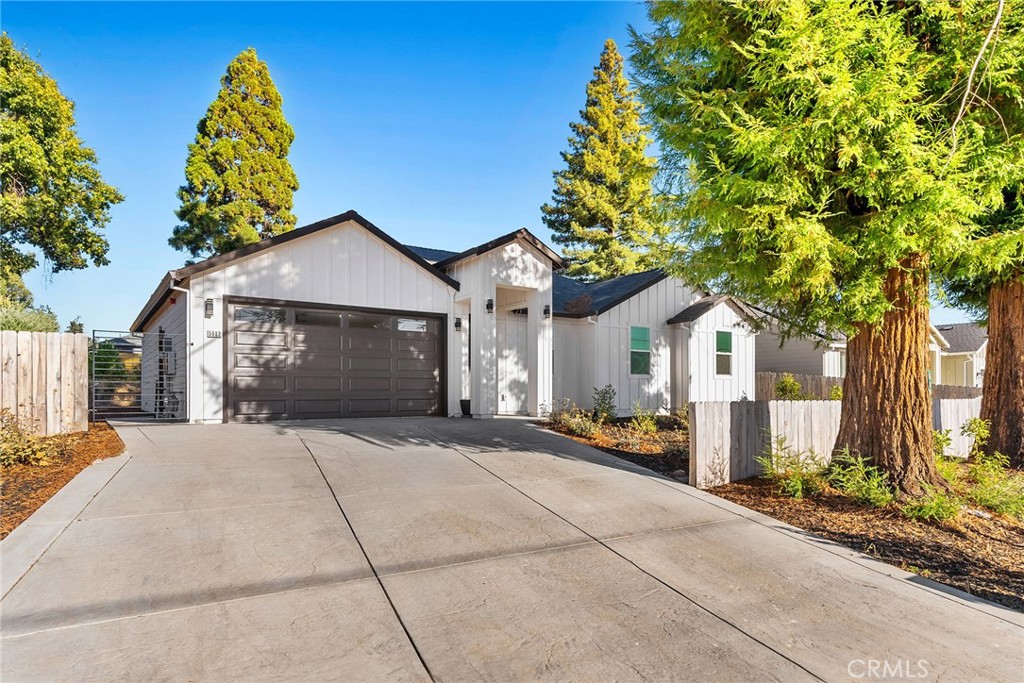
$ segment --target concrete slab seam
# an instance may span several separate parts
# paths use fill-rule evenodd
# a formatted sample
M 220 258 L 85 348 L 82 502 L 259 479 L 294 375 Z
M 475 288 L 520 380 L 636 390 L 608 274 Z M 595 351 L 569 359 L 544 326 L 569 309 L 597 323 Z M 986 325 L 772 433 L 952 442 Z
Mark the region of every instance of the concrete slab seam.
M 309 454 L 331 493 L 344 520 L 348 526 L 378 585 L 421 664 L 430 680 L 437 681 L 426 662 L 410 631 L 399 613 L 392 599 L 372 562 L 332 486 L 315 455 L 300 434 L 296 433 L 297 437 Z
M 693 605 L 770 651 L 804 671 L 813 678 L 824 683 L 825 679 L 815 673 L 783 652 L 781 652 L 748 632 L 735 623 L 711 609 L 701 604 L 678 589 L 642 567 L 601 540 L 543 504 L 501 477 L 460 450 L 454 445 L 447 442 L 441 437 L 421 425 L 424 430 L 458 453 L 497 478 L 514 490 L 587 536 L 610 552 Z
M 132 459 L 130 454 L 124 453 L 128 456 L 125 460 L 103 483 L 89 498 L 85 504 L 62 526 L 60 530 L 50 541 L 35 558 L 32 562 L 11 585 L 5 593 L 0 598 L 1 600 L 6 597 L 35 566 L 64 533 L 84 512 L 94 500 L 124 468 Z M 73 483 L 74 478 L 65 485 Z

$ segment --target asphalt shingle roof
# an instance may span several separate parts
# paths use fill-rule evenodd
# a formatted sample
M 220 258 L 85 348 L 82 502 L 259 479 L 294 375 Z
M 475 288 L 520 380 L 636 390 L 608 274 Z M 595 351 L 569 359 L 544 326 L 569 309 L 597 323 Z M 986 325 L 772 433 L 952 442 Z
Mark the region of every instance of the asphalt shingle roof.
M 458 252 L 433 248 L 408 245 L 403 245 L 409 250 L 430 263 L 434 263 L 456 255 Z
M 949 349 L 945 349 L 947 353 L 970 353 L 979 350 L 988 338 L 987 329 L 975 323 L 961 323 L 955 324 L 935 325 L 941 335 L 949 342 Z
M 653 270 L 592 283 L 586 283 L 555 273 L 553 277 L 553 306 L 556 314 L 583 315 L 602 313 L 666 277 L 662 270 Z

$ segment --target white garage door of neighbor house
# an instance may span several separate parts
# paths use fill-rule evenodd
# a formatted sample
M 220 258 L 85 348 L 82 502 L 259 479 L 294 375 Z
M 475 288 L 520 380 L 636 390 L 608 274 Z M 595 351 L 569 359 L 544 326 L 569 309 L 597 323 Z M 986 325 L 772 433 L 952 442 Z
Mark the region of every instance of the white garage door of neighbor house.
M 435 316 L 389 312 L 366 312 L 348 309 L 233 303 L 228 305 L 226 403 L 229 420 L 242 421 L 343 417 L 424 415 L 439 414 L 442 409 L 442 319 Z

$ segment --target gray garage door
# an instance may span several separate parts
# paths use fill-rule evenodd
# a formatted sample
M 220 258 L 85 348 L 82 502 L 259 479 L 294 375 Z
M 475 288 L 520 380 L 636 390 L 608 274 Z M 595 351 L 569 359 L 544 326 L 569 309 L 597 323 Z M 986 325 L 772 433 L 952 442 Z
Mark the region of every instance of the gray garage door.
M 441 346 L 441 318 L 393 313 L 246 304 L 232 304 L 228 306 L 227 377 L 227 408 L 230 421 L 261 421 L 273 419 L 378 416 L 428 415 L 440 413 L 443 370 Z

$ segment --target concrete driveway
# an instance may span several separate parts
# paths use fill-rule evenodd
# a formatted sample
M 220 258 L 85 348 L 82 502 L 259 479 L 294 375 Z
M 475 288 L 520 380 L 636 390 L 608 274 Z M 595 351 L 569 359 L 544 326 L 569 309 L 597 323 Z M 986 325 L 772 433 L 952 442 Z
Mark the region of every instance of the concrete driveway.
M 267 425 L 172 425 L 119 427 L 131 455 L 92 466 L 0 545 L 4 561 L 2 677 L 3 681 L 229 681 L 572 680 L 829 681 L 913 678 L 917 680 L 1020 681 L 1024 672 L 1024 615 L 935 588 L 933 584 L 517 420 L 364 419 Z

